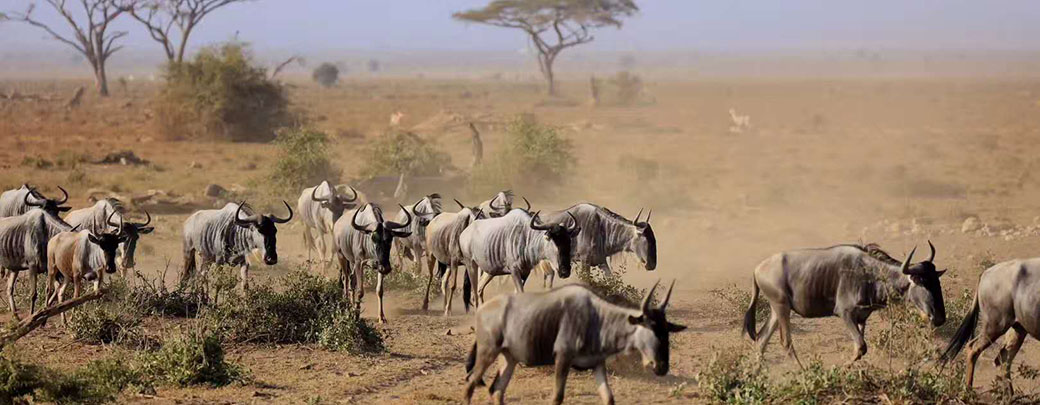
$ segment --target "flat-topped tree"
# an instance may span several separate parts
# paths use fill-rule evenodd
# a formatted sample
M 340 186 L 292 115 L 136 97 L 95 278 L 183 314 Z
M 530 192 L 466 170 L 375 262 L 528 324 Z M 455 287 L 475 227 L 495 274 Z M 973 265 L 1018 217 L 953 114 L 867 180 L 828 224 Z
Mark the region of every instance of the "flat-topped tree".
M 72 31 L 72 35 L 64 34 L 35 18 L 33 14 L 37 4 L 32 2 L 24 12 L 12 12 L 0 13 L 0 21 L 13 21 L 26 23 L 44 30 L 55 39 L 72 47 L 86 58 L 93 70 L 96 88 L 101 96 L 109 96 L 106 67 L 109 57 L 123 47 L 115 43 L 127 35 L 127 31 L 109 31 L 110 26 L 113 21 L 132 8 L 134 1 L 130 0 L 81 0 L 77 1 L 55 0 L 45 0 L 44 2 L 56 11 Z M 67 5 L 67 3 L 78 3 L 82 9 L 73 5 Z
M 183 62 L 188 41 L 191 34 L 200 22 L 209 14 L 218 9 L 231 4 L 245 2 L 251 0 L 141 0 L 132 11 L 132 16 L 146 28 L 153 40 L 161 45 L 170 63 L 179 63 Z
M 494 0 L 482 8 L 454 13 L 453 17 L 459 20 L 479 23 L 502 27 L 521 29 L 529 36 L 538 53 L 537 58 L 540 70 L 547 83 L 549 95 L 555 95 L 555 85 L 553 67 L 556 58 L 563 49 L 590 42 L 595 38 L 590 31 L 595 28 L 611 26 L 620 28 L 622 24 L 621 19 L 638 13 L 638 8 L 632 0 Z

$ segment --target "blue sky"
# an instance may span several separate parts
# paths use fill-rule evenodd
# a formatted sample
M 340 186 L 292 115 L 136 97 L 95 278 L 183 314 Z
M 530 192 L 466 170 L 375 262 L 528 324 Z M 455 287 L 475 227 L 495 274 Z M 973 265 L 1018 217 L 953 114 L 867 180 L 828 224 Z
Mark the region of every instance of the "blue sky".
M 742 1 L 641 0 L 641 14 L 627 21 L 623 30 L 607 29 L 596 32 L 596 40 L 587 50 L 630 51 L 681 49 L 750 51 L 769 50 L 902 49 L 972 50 L 1040 50 L 1040 1 L 984 0 L 882 0 L 866 2 L 810 0 Z M 195 45 L 228 39 L 238 33 L 240 39 L 252 42 L 259 48 L 296 51 L 355 50 L 401 52 L 413 50 L 518 50 L 526 46 L 523 35 L 514 30 L 460 23 L 449 18 L 452 12 L 486 4 L 478 0 L 262 0 L 228 7 L 209 16 L 192 39 Z M 0 51 L 23 49 L 53 49 L 61 47 L 36 28 L 15 24 L 0 24 Z M 126 45 L 142 51 L 154 46 L 135 22 L 126 17 L 119 25 L 132 33 Z M 30 2 L 23 0 L 0 0 L 1 10 L 20 10 Z M 36 10 L 42 20 L 56 21 L 56 15 L 43 4 Z

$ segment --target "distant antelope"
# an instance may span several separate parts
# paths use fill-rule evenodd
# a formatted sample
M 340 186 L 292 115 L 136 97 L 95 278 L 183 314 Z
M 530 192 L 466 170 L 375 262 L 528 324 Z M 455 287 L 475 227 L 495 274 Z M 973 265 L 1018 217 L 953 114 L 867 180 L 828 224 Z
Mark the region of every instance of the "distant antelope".
M 391 127 L 395 127 L 399 126 L 400 123 L 405 114 L 402 112 L 398 111 L 391 114 L 389 124 Z
M 729 129 L 730 132 L 736 134 L 742 133 L 746 130 L 751 128 L 750 115 L 737 115 L 735 108 L 730 108 L 729 113 L 732 123 L 732 125 Z

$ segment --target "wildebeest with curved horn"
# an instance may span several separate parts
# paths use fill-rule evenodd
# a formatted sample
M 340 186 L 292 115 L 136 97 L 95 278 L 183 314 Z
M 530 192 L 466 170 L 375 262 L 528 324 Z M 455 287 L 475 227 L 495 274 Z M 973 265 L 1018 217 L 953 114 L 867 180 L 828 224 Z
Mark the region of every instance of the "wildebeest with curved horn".
M 121 229 L 127 238 L 120 245 L 118 268 L 120 275 L 126 279 L 127 271 L 135 268 L 135 252 L 140 235 L 148 234 L 154 231 L 154 227 L 149 226 L 152 220 L 150 213 L 144 211 L 146 222 L 134 222 L 125 220 L 121 203 L 115 199 L 101 199 L 90 207 L 72 211 L 64 218 L 67 223 L 85 230 L 101 229 L 101 231 Z
M 487 218 L 485 211 L 478 207 L 467 207 L 456 199 L 455 203 L 461 208 L 458 212 L 443 212 L 435 217 L 428 225 L 426 231 L 426 242 L 428 258 L 429 277 L 423 302 L 425 310 L 429 295 L 429 291 L 433 278 L 432 270 L 435 262 L 438 266 L 444 302 L 444 316 L 450 315 L 450 311 L 457 280 L 457 266 L 467 264 L 464 260 L 460 245 L 460 235 L 470 224 L 479 219 Z M 470 302 L 470 288 L 464 294 L 464 306 L 468 312 Z
M 48 273 L 46 285 L 46 294 L 48 305 L 55 297 L 59 303 L 64 302 L 64 293 L 70 282 L 73 286 L 73 298 L 79 298 L 82 288 L 82 280 L 94 281 L 94 290 L 97 291 L 103 281 L 105 272 L 111 274 L 117 271 L 116 257 L 119 246 L 127 242 L 130 234 L 126 230 L 131 228 L 120 218 L 113 231 L 107 226 L 98 227 L 97 222 L 92 222 L 89 228 L 79 231 L 61 232 L 50 239 L 47 250 L 48 264 Z M 112 224 L 117 213 L 113 210 L 104 223 Z M 51 292 L 55 289 L 59 274 L 62 282 L 52 298 Z M 63 312 L 62 320 L 65 324 L 65 316 Z
M 478 302 L 483 301 L 483 290 L 492 277 L 502 275 L 511 275 L 516 292 L 524 292 L 524 283 L 533 268 L 543 260 L 548 261 L 552 270 L 559 273 L 564 279 L 570 275 L 572 256 L 572 240 L 582 230 L 573 216 L 566 226 L 562 223 L 542 224 L 536 211 L 533 215 L 523 209 L 515 209 L 505 216 L 473 222 L 460 234 L 460 248 L 467 265 L 469 284 L 464 284 L 464 288 L 477 285 L 477 268 L 488 277 L 481 277 L 477 293 Z
M 263 262 L 268 265 L 278 264 L 276 224 L 288 223 L 293 217 L 293 211 L 287 202 L 282 201 L 288 211 L 288 217 L 280 218 L 274 215 L 259 215 L 243 202 L 239 203 L 228 203 L 220 210 L 200 210 L 188 217 L 184 224 L 183 237 L 183 249 L 184 265 L 180 280 L 182 284 L 190 280 L 196 269 L 195 253 L 200 255 L 202 271 L 207 271 L 210 265 L 225 265 L 240 266 L 241 288 L 248 288 L 249 263 L 246 256 L 254 249 L 263 249 Z
M 37 283 L 37 275 L 47 271 L 47 248 L 49 240 L 56 234 L 74 229 L 56 215 L 43 209 L 34 207 L 23 214 L 16 216 L 0 218 L 0 268 L 8 272 L 8 282 L 7 286 L 8 304 L 12 313 L 17 319 L 17 311 L 13 297 L 15 285 L 18 273 L 23 270 L 28 270 L 32 289 L 31 298 L 31 312 L 35 313 L 35 304 L 38 296 Z
M 901 264 L 875 245 L 839 245 L 826 248 L 794 250 L 775 254 L 764 261 L 754 270 L 752 299 L 744 319 L 744 329 L 751 339 L 757 342 L 759 358 L 763 355 L 769 340 L 776 329 L 780 328 L 782 341 L 790 356 L 798 360 L 791 341 L 790 314 L 792 310 L 803 317 L 810 318 L 836 316 L 841 318 L 854 342 L 854 350 L 850 363 L 862 357 L 867 351 L 864 335 L 866 320 L 873 311 L 885 307 L 891 299 L 903 297 L 913 304 L 937 327 L 945 323 L 946 315 L 940 280 L 945 270 L 937 272 L 934 263 L 935 249 L 929 240 L 930 257 L 921 263 L 911 264 L 916 247 Z M 760 291 L 768 301 L 771 308 L 771 317 L 761 330 L 756 332 L 755 307 Z
M 475 386 L 482 383 L 483 374 L 501 353 L 505 360 L 488 389 L 496 403 L 503 403 L 505 392 L 517 364 L 528 366 L 555 365 L 554 404 L 562 404 L 568 373 L 572 367 L 581 370 L 593 369 L 602 403 L 614 404 L 613 395 L 609 387 L 605 362 L 610 356 L 627 351 L 638 352 L 645 366 L 650 366 L 658 377 L 669 372 L 670 355 L 669 334 L 682 331 L 687 327 L 669 322 L 665 313 L 674 286 L 673 282 L 659 307 L 653 308 L 650 302 L 657 283 L 647 292 L 638 310 L 611 304 L 583 285 L 568 285 L 544 292 L 499 296 L 481 306 L 476 312 L 475 339 L 466 361 L 467 378 L 464 395 L 465 403 L 470 403 Z
M 650 222 L 652 211 L 648 213 L 644 221 L 640 221 L 642 209 L 632 221 L 604 207 L 589 203 L 580 203 L 563 210 L 544 214 L 545 222 L 552 223 L 567 221 L 569 215 L 575 217 L 582 231 L 576 238 L 572 258 L 583 267 L 600 267 L 608 276 L 612 273 L 607 259 L 622 252 L 633 252 L 647 271 L 654 271 L 657 263 L 657 249 L 656 238 Z M 553 283 L 554 273 L 550 271 L 545 271 L 546 284 L 551 288 Z
M 411 234 L 406 238 L 394 238 L 394 245 L 400 262 L 398 267 L 403 269 L 403 261 L 405 257 L 413 261 L 416 273 L 421 276 L 423 264 L 427 256 L 426 239 L 427 227 L 433 219 L 442 212 L 441 194 L 433 193 L 422 198 L 413 204 L 404 206 L 402 210 L 399 210 L 394 220 L 399 223 L 406 222 L 409 215 L 414 218 L 409 228 Z M 424 298 L 422 310 L 428 309 L 428 295 Z M 431 264 L 428 269 L 428 273 L 432 277 L 433 269 Z
M 350 291 L 357 290 L 356 297 L 352 298 L 359 308 L 364 294 L 364 266 L 369 265 L 377 271 L 377 297 L 379 308 L 379 323 L 386 322 L 383 305 L 384 277 L 391 272 L 390 255 L 393 238 L 406 238 L 412 234 L 409 230 L 413 220 L 411 214 L 406 214 L 406 223 L 401 223 L 385 220 L 380 207 L 371 202 L 347 213 L 336 222 L 334 229 L 335 252 L 340 264 L 340 279 L 345 294 L 349 297 Z
M 511 211 L 514 197 L 514 194 L 512 190 L 503 190 L 490 199 L 484 201 L 478 205 L 478 208 L 488 216 L 488 217 L 493 218 L 504 216 Z
M 68 201 L 69 196 L 66 190 L 58 185 L 58 189 L 62 191 L 63 196 L 60 200 L 47 198 L 40 193 L 36 188 L 24 183 L 20 188 L 16 189 L 8 190 L 0 194 L 0 217 L 6 217 L 17 216 L 25 213 L 34 207 L 39 208 L 56 216 L 63 212 L 69 211 L 72 207 L 62 206 Z
M 970 342 L 965 358 L 966 364 L 965 383 L 970 388 L 973 383 L 975 366 L 979 356 L 985 350 L 1001 336 L 1006 334 L 1005 344 L 993 361 L 998 367 L 1003 363 L 1009 387 L 1011 379 L 1011 365 L 1026 337 L 1040 338 L 1040 309 L 1037 305 L 1040 300 L 1040 258 L 1008 260 L 985 270 L 980 277 L 971 309 L 954 335 L 941 357 L 940 362 L 944 364 L 951 360 Z M 981 334 L 971 339 L 981 316 L 982 322 Z
M 350 186 L 347 186 L 353 196 L 342 194 L 327 180 L 314 187 L 304 188 L 298 200 L 298 208 L 304 227 L 302 234 L 309 261 L 312 250 L 317 250 L 320 263 L 324 264 L 331 258 L 327 255 L 331 250 L 326 245 L 325 239 L 326 235 L 332 235 L 335 222 L 342 216 L 345 211 L 355 208 L 360 194 Z M 317 239 L 311 232 L 317 232 Z

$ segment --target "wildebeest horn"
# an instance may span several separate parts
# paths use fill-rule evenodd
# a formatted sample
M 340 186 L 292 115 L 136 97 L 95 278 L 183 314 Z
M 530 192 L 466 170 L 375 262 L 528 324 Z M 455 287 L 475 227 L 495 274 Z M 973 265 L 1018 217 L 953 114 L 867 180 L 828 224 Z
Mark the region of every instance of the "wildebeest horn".
M 456 199 L 453 199 L 459 206 L 462 209 L 468 208 Z
M 28 192 L 25 194 L 24 199 L 23 201 L 26 206 L 33 206 L 38 207 L 43 205 L 44 204 L 38 202 L 34 203 L 35 202 L 30 202 L 29 198 L 33 193 L 36 189 L 30 187 Z
M 545 231 L 550 229 L 551 227 L 540 224 L 539 215 L 540 211 L 535 212 L 531 218 L 529 226 L 534 230 Z
M 650 302 L 653 296 L 654 292 L 660 281 L 659 279 L 648 291 L 642 301 L 640 308 L 642 313 L 645 314 L 649 312 L 650 308 Z
M 240 214 L 242 210 L 245 205 L 245 200 L 240 202 L 235 214 L 235 220 L 237 224 L 243 225 L 247 225 L 256 222 L 256 215 L 251 215 L 245 218 L 241 218 Z
M 114 223 L 113 224 L 112 219 L 117 212 L 113 210 L 107 218 L 106 221 L 107 224 L 114 227 L 119 227 L 120 230 L 122 230 L 122 216 L 120 216 L 120 223 Z
M 56 205 L 60 205 L 63 204 L 68 201 L 69 197 L 69 195 L 65 189 L 60 186 L 56 186 L 62 191 L 63 195 L 63 199 L 60 201 L 56 202 Z
M 936 254 L 936 251 L 934 246 L 930 240 L 928 240 L 928 244 L 930 249 L 930 256 L 927 262 L 933 262 L 934 259 Z
M 573 232 L 574 230 L 578 229 L 578 220 L 571 212 L 567 211 L 567 214 L 571 217 L 572 221 L 572 223 L 566 227 L 569 232 Z
M 646 219 L 645 218 L 644 222 L 649 224 L 652 213 L 652 207 L 648 212 Z
M 671 294 L 673 290 L 675 282 L 674 278 L 670 285 L 665 297 L 663 301 L 659 307 L 660 310 L 663 311 L 665 310 L 669 302 Z
M 152 219 L 150 216 L 150 214 L 147 210 L 143 210 L 146 215 L 146 222 L 142 224 L 139 224 L 139 226 L 143 227 L 148 225 L 151 223 Z
M 406 216 L 406 221 L 404 224 L 400 224 L 391 221 L 387 221 L 388 228 L 393 229 L 398 229 L 405 228 L 411 225 L 412 220 L 412 216 L 410 212 L 401 205 L 399 203 L 399 207 L 405 212 Z
M 287 202 L 283 200 L 283 204 L 285 205 L 288 210 L 288 217 L 284 219 L 278 217 L 272 214 L 271 213 L 270 217 L 273 222 L 281 224 L 289 222 L 293 218 L 294 214 L 292 208 Z
M 639 223 L 639 219 L 643 211 L 643 208 L 640 208 L 639 213 L 638 211 L 637 215 L 633 221 L 633 223 Z
M 353 194 L 352 197 L 345 199 L 346 202 L 353 202 L 357 200 L 358 200 L 359 196 L 358 192 L 350 186 L 348 184 L 348 190 L 349 188 L 352 194 Z
M 906 274 L 911 274 L 909 271 L 909 267 L 913 256 L 916 251 L 916 245 L 911 251 L 902 264 L 900 269 L 901 273 Z
M 530 202 L 525 198 L 527 197 L 522 197 L 522 198 L 526 205 L 526 211 L 530 212 L 531 208 L 532 208 Z
M 499 207 L 496 207 L 494 203 L 497 201 L 499 195 L 497 193 L 489 203 L 489 207 L 498 211 Z
M 356 230 L 367 233 L 370 232 L 367 228 L 368 227 L 363 227 L 357 224 L 356 220 L 359 214 L 364 208 L 365 207 L 361 207 L 361 208 L 356 209 L 353 215 L 351 222 L 352 227 Z
M 312 189 L 311 198 L 313 201 L 320 202 L 326 202 L 330 199 L 326 198 L 320 198 L 316 196 L 316 193 L 320 185 L 313 188 Z

